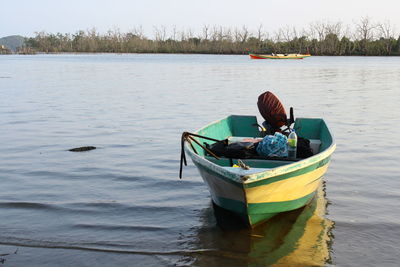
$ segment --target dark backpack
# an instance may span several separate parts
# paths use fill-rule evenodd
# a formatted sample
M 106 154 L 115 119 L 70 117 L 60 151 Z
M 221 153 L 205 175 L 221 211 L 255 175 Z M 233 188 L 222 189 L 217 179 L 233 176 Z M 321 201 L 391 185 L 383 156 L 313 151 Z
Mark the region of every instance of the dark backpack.
M 217 156 L 222 157 L 237 159 L 245 159 L 252 158 L 257 156 L 256 147 L 258 143 L 248 142 L 238 142 L 227 144 L 227 140 L 222 140 L 210 145 L 206 143 L 206 147 Z
M 298 136 L 297 145 L 297 158 L 307 158 L 313 155 L 313 152 L 310 146 L 310 140 L 305 138 L 299 137 Z

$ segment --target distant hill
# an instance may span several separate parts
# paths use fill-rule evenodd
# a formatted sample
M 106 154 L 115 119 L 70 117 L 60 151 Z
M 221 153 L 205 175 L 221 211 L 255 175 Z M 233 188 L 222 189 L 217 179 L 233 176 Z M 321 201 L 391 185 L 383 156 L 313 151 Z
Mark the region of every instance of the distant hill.
M 8 36 L 0 38 L 0 45 L 4 45 L 5 46 L 12 51 L 14 51 L 15 52 L 17 48 L 22 46 L 23 45 L 25 41 L 25 37 L 18 35 L 11 35 L 13 36 Z

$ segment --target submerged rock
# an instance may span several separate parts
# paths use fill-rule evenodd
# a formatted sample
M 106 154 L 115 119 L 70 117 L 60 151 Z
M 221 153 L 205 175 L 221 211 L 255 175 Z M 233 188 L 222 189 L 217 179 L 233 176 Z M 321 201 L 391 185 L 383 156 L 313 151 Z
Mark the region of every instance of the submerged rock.
M 83 146 L 85 147 L 81 147 L 70 149 L 67 151 L 75 152 L 79 152 L 88 151 L 96 149 L 96 147 L 92 146 Z

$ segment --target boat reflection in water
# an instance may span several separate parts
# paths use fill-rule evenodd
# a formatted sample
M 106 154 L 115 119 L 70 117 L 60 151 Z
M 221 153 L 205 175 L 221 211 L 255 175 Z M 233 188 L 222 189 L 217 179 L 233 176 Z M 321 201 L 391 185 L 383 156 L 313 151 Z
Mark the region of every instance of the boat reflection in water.
M 198 232 L 197 241 L 205 252 L 196 255 L 192 255 L 195 266 L 323 266 L 330 261 L 329 245 L 331 241 L 330 234 L 333 222 L 325 218 L 327 204 L 322 186 L 319 187 L 318 193 L 308 205 L 299 209 L 279 214 L 263 224 L 251 230 L 242 224 L 240 218 L 234 218 L 234 215 L 214 205 L 214 211 L 218 226 L 202 229 Z M 208 216 L 205 220 L 212 219 Z M 204 222 L 208 224 L 213 222 Z

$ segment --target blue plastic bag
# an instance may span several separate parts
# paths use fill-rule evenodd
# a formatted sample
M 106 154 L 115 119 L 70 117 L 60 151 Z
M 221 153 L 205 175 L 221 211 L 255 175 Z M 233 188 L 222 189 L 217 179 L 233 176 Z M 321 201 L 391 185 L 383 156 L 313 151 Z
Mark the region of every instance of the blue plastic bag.
M 287 142 L 287 137 L 279 132 L 275 132 L 275 134 L 273 135 L 268 135 L 264 137 L 262 141 L 260 141 L 258 145 L 256 150 L 258 154 L 262 156 L 273 157 L 287 157 L 288 155 Z

